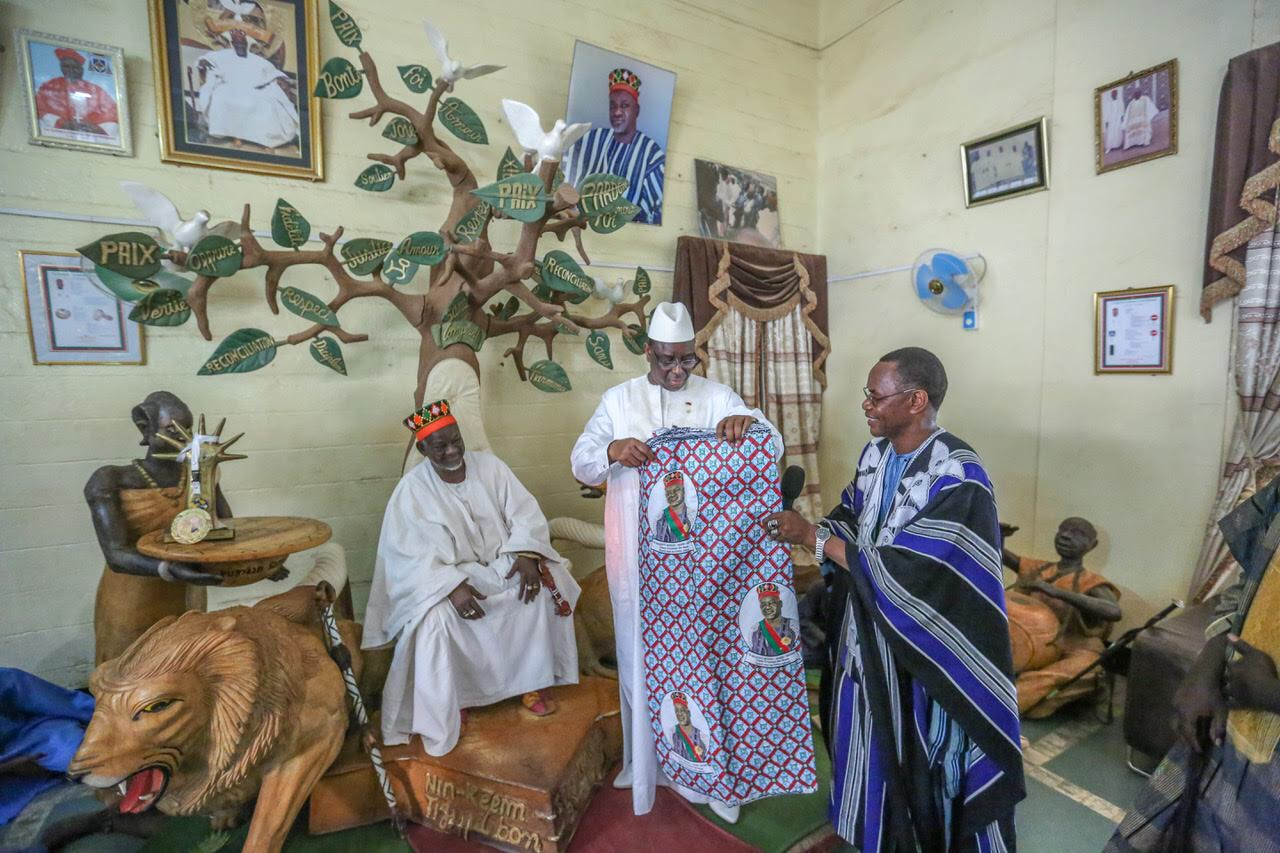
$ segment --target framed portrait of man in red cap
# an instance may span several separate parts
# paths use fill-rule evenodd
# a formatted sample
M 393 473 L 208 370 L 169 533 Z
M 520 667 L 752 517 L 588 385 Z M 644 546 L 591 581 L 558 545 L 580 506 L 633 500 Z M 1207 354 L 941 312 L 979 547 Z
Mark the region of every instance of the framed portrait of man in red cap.
M 16 52 L 24 81 L 31 143 L 129 156 L 133 153 L 129 120 L 123 53 L 120 48 L 20 29 L 15 32 Z

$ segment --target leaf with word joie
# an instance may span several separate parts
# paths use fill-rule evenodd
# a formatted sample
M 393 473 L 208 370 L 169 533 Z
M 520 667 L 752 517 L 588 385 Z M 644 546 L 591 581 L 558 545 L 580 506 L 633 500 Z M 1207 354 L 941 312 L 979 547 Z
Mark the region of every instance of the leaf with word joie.
M 320 72 L 314 92 L 315 97 L 331 99 L 349 99 L 358 96 L 363 88 L 363 75 L 349 60 L 336 56 L 327 61 Z
M 522 172 L 492 184 L 473 190 L 472 194 L 482 199 L 496 210 L 501 211 L 511 218 L 527 223 L 537 221 L 544 213 L 546 205 L 552 199 L 545 191 L 542 179 L 533 174 Z
M 402 117 L 396 117 L 383 129 L 382 136 L 393 141 L 406 146 L 414 145 L 419 142 L 419 138 L 413 125 L 410 121 Z
M 443 349 L 449 346 L 460 343 L 464 344 L 476 352 L 480 351 L 486 337 L 485 331 L 478 325 L 468 320 L 456 320 L 449 322 L 435 324 L 430 328 L 433 339 L 439 348 Z
M 90 261 L 117 274 L 134 280 L 148 278 L 160 270 L 163 250 L 151 235 L 140 232 L 124 232 L 105 236 L 94 242 L 79 248 L 78 252 Z
M 362 34 L 360 29 L 352 17 L 344 10 L 331 0 L 329 4 L 329 17 L 335 33 L 344 46 L 357 49 L 361 48 Z
M 339 326 L 339 321 L 335 313 L 326 303 L 310 293 L 294 287 L 284 287 L 279 290 L 279 298 L 290 312 L 312 322 L 328 326 Z
M 345 376 L 347 372 L 339 343 L 335 339 L 327 337 L 319 337 L 310 341 L 309 350 L 312 358 L 321 364 Z
M 449 97 L 440 102 L 437 111 L 437 115 L 448 130 L 461 140 L 477 144 L 488 144 L 488 139 L 484 126 L 478 115 L 467 105 L 457 97 Z
M 191 310 L 182 293 L 176 290 L 160 289 L 148 295 L 136 304 L 129 314 L 129 320 L 149 326 L 168 327 L 182 325 L 191 315 Z
M 487 223 L 492 211 L 491 205 L 483 201 L 479 201 L 475 207 L 459 220 L 453 231 L 456 242 L 463 245 L 473 242 L 479 235 Z
M 423 94 L 432 87 L 433 81 L 431 73 L 426 67 L 419 64 L 410 64 L 397 67 L 402 80 L 407 88 L 415 94 Z
M 372 192 L 383 192 L 391 188 L 397 176 L 394 170 L 384 164 L 375 164 L 364 169 L 357 177 L 354 184 L 357 188 Z
M 644 268 L 638 266 L 635 275 L 633 283 L 633 291 L 636 296 L 644 296 L 650 293 L 651 289 L 651 281 L 650 276 Z
M 311 230 L 311 226 L 309 222 L 297 209 L 282 198 L 278 198 L 271 221 L 271 231 L 273 241 L 280 246 L 296 249 L 305 244 L 309 238 Z
M 389 241 L 371 238 L 356 238 L 342 245 L 341 253 L 345 264 L 354 275 L 366 275 L 370 274 L 379 267 L 393 246 Z
M 545 255 L 542 262 L 541 273 L 542 281 L 553 290 L 568 294 L 570 302 L 578 303 L 584 300 L 594 292 L 594 282 L 568 253 L 561 250 L 552 250 Z
M 613 368 L 610 351 L 610 341 L 608 335 L 600 330 L 592 332 L 587 338 L 585 344 L 587 353 L 595 362 L 608 369 Z
M 242 260 L 242 249 L 238 244 L 228 238 L 217 235 L 208 235 L 198 242 L 187 256 L 187 268 L 202 275 L 213 277 L 224 277 L 231 276 L 240 269 Z
M 274 359 L 277 349 L 274 338 L 268 333 L 258 329 L 247 328 L 238 330 L 225 338 L 198 372 L 198 375 L 213 375 L 250 372 L 264 367 Z
M 572 387 L 564 368 L 554 361 L 547 359 L 536 362 L 528 368 L 528 377 L 531 384 L 539 390 L 550 393 L 569 392 Z
M 595 233 L 606 234 L 615 232 L 633 220 L 640 211 L 639 207 L 624 198 L 620 198 L 606 208 L 591 215 L 588 219 L 588 225 Z
M 627 349 L 634 354 L 638 355 L 643 354 L 644 348 L 648 341 L 647 335 L 638 324 L 629 324 L 627 330 L 622 333 L 623 342 Z
M 521 173 L 525 171 L 522 161 L 518 158 L 509 146 L 505 151 L 502 157 L 497 170 L 496 180 L 500 181 L 513 175 Z

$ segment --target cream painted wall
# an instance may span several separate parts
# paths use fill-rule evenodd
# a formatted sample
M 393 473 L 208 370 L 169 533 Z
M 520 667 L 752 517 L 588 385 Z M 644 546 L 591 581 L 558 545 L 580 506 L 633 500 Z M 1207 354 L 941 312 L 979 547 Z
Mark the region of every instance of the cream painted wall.
M 251 459 L 226 466 L 223 479 L 237 514 L 304 514 L 327 520 L 347 552 L 357 601 L 366 595 L 383 508 L 396 479 L 406 439 L 399 422 L 411 405 L 417 339 L 387 305 L 353 303 L 342 310 L 344 326 L 371 334 L 370 343 L 345 347 L 349 378 L 319 368 L 302 348 L 289 348 L 263 371 L 238 377 L 196 377 L 196 370 L 212 349 L 191 327 L 148 331 L 146 367 L 34 367 L 30 361 L 17 249 L 70 252 L 113 228 L 0 215 L 0 400 L 0 665 L 18 666 L 67 684 L 82 684 L 92 658 L 92 599 L 102 563 L 80 491 L 96 466 L 133 457 L 137 441 L 128 410 L 152 389 L 166 388 L 247 435 L 240 445 Z M 432 15 L 464 60 L 505 62 L 509 70 L 462 85 L 460 94 L 483 116 L 492 144 L 458 146 L 480 176 L 491 175 L 510 137 L 497 104 L 504 95 L 528 102 L 545 117 L 563 113 L 575 36 L 678 73 L 668 157 L 664 227 L 629 226 L 611 237 L 587 234 L 587 249 L 595 261 L 670 267 L 677 235 L 694 232 L 692 158 L 707 156 L 778 175 L 788 244 L 808 252 L 817 248 L 813 138 L 817 128 L 816 52 L 806 45 L 816 34 L 817 0 L 789 4 L 780 36 L 767 34 L 774 16 L 768 6 L 647 0 L 639 3 L 557 0 L 521 4 L 484 0 L 462 4 L 432 4 Z M 136 157 L 125 159 L 29 146 L 13 49 L 0 55 L 0 76 L 7 84 L 0 106 L 0 206 L 135 217 L 116 182 L 139 179 L 173 196 L 184 210 L 204 205 L 219 219 L 237 217 L 243 201 L 253 203 L 255 227 L 266 228 L 275 199 L 283 195 L 323 231 L 345 223 L 349 235 L 395 239 L 412 230 L 438 227 L 447 207 L 447 187 L 423 159 L 410 164 L 410 180 L 377 197 L 351 187 L 370 150 L 387 150 L 377 131 L 344 118 L 365 99 L 323 104 L 326 181 L 319 184 L 160 164 L 145 4 L 120 0 L 23 0 L 0 4 L 6 46 L 16 26 L 118 45 L 126 52 Z M 487 429 L 496 449 L 540 500 L 547 514 L 600 518 L 600 504 L 581 500 L 567 467 L 569 449 L 604 388 L 638 373 L 642 362 L 614 341 L 615 371 L 599 369 L 571 338 L 556 347 L 575 384 L 573 393 L 551 397 L 520 383 L 498 357 L 508 342 L 492 341 L 482 355 Z M 346 0 L 386 78 L 398 63 L 435 64 L 420 28 L 421 3 Z M 261 302 L 261 273 L 249 272 L 218 284 L 210 301 L 215 340 L 245 325 L 283 335 L 301 328 L 289 315 L 272 317 Z M 332 292 L 323 275 L 308 271 L 285 280 L 321 295 Z M 322 20 L 322 58 L 342 49 Z M 656 274 L 654 297 L 669 296 L 670 275 Z

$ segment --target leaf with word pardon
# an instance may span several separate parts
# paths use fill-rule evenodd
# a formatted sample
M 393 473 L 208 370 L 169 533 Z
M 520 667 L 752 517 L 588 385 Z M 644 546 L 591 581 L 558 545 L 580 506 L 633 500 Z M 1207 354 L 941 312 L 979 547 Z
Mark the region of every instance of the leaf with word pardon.
M 166 327 L 182 325 L 191 315 L 191 308 L 178 290 L 161 289 L 154 292 L 139 301 L 129 314 L 129 319 L 135 322 L 151 326 Z
M 279 198 L 272 216 L 271 224 L 272 240 L 280 246 L 296 249 L 306 243 L 310 236 L 311 226 L 308 220 L 300 214 L 298 210 L 282 198 Z
M 79 253 L 89 260 L 117 274 L 133 280 L 150 277 L 161 269 L 161 257 L 164 251 L 150 234 L 139 232 L 124 232 L 105 236 L 94 242 L 78 249 Z
M 472 194 L 514 219 L 524 222 L 534 222 L 542 217 L 547 203 L 552 199 L 546 194 L 542 179 L 530 173 L 522 172 L 492 184 L 473 190 Z
M 488 144 L 488 139 L 484 126 L 478 115 L 467 105 L 457 97 L 449 97 L 440 102 L 437 111 L 437 115 L 448 130 L 461 140 L 477 144 Z
M 382 136 L 400 144 L 408 146 L 418 144 L 419 138 L 412 123 L 403 117 L 396 117 L 383 129 Z
M 522 161 L 518 158 L 509 146 L 503 155 L 497 170 L 496 180 L 500 181 L 513 175 L 521 173 L 525 171 Z
M 587 353 L 595 362 L 608 369 L 613 368 L 610 352 L 610 340 L 607 334 L 599 330 L 591 332 L 585 343 Z
M 547 359 L 536 362 L 530 366 L 527 372 L 530 383 L 539 390 L 550 393 L 569 392 L 572 387 L 564 368 L 553 360 Z
M 224 277 L 231 276 L 240 269 L 242 258 L 242 249 L 238 244 L 228 238 L 217 235 L 209 235 L 200 240 L 187 256 L 187 268 L 199 274 L 214 277 Z
M 585 298 L 594 292 L 594 282 L 568 253 L 561 250 L 552 250 L 545 255 L 542 264 L 542 278 L 544 283 L 554 290 L 574 296 Z
M 393 246 L 389 241 L 371 238 L 358 238 L 345 243 L 342 247 L 341 252 L 344 262 L 350 271 L 356 275 L 366 275 L 370 274 L 379 267 Z
M 622 336 L 624 344 L 628 350 L 634 354 L 639 355 L 643 353 L 644 348 L 648 341 L 647 335 L 638 324 L 629 324 L 627 331 L 623 332 Z
M 633 291 L 636 296 L 644 296 L 650 293 L 651 289 L 651 280 L 649 275 L 644 268 L 638 266 L 635 275 L 633 283 Z
M 454 236 L 457 243 L 464 245 L 473 242 L 482 231 L 492 211 L 491 205 L 481 200 L 477 205 L 462 218 L 453 229 Z
M 284 287 L 279 290 L 279 297 L 289 311 L 311 322 L 329 326 L 339 326 L 339 321 L 336 315 L 327 304 L 314 295 L 300 289 L 292 287 Z
M 331 23 L 338 38 L 346 47 L 360 49 L 362 38 L 360 29 L 352 17 L 335 3 L 331 1 L 329 5 L 329 15 Z
M 401 78 L 407 88 L 415 94 L 423 94 L 432 87 L 433 81 L 431 72 L 425 67 L 419 64 L 410 64 L 397 67 Z
M 252 328 L 245 328 L 237 331 L 226 337 L 198 372 L 198 375 L 213 375 L 250 372 L 264 367 L 274 359 L 277 349 L 274 338 L 265 331 Z
M 629 184 L 628 179 L 609 173 L 595 173 L 584 178 L 579 188 L 580 198 L 579 207 L 584 215 L 588 216 L 606 209 L 624 194 Z
M 358 96 L 363 88 L 363 75 L 348 59 L 336 57 L 327 61 L 320 72 L 314 92 L 315 97 L 334 99 L 349 99 Z
M 442 262 L 447 254 L 443 238 L 438 233 L 431 231 L 420 231 L 409 235 L 400 242 L 396 248 L 398 255 L 407 259 L 414 263 L 429 266 L 435 266 Z
M 335 339 L 328 337 L 319 337 L 312 340 L 309 346 L 311 357 L 316 361 L 345 376 L 347 372 L 339 343 Z
M 397 176 L 394 170 L 384 164 L 376 164 L 368 167 L 360 173 L 354 183 L 357 188 L 372 192 L 383 192 L 391 188 Z

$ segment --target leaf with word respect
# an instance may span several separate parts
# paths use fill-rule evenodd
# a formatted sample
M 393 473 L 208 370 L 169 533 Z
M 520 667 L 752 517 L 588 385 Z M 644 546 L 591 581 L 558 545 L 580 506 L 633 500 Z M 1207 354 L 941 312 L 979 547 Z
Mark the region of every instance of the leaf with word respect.
M 279 290 L 279 298 L 290 312 L 312 322 L 328 326 L 339 326 L 339 321 L 336 315 L 325 302 L 310 293 L 294 287 L 284 287 Z
M 348 59 L 336 57 L 327 61 L 320 72 L 314 92 L 315 97 L 331 99 L 349 99 L 358 96 L 363 88 L 363 75 Z
M 383 192 L 391 188 L 397 176 L 394 170 L 384 164 L 376 164 L 366 168 L 357 177 L 353 185 L 361 189 L 372 192 Z
M 544 215 L 546 204 L 552 199 L 545 191 L 542 179 L 525 171 L 492 184 L 473 190 L 472 194 L 514 219 L 524 222 L 535 222 Z
M 472 310 L 470 302 L 466 294 L 460 292 L 452 299 L 441 318 L 441 323 L 449 323 L 464 320 L 469 320 Z
M 354 275 L 369 275 L 380 266 L 387 255 L 393 249 L 393 244 L 389 241 L 371 238 L 358 238 L 347 242 L 342 247 L 341 252 L 344 263 Z
M 151 235 L 140 232 L 124 232 L 105 236 L 96 241 L 78 249 L 79 253 L 92 262 L 124 277 L 135 280 L 150 277 L 161 269 L 161 257 L 164 251 Z
M 615 232 L 630 222 L 634 220 L 636 215 L 640 212 L 640 208 L 624 198 L 620 198 L 607 208 L 592 215 L 588 219 L 588 226 L 597 233 L 606 234 Z
M 359 27 L 351 16 L 331 0 L 329 4 L 329 15 L 331 23 L 338 38 L 346 47 L 361 49 L 362 34 Z
M 433 81 L 431 72 L 426 67 L 419 64 L 409 64 L 398 67 L 399 74 L 406 87 L 415 94 L 423 94 L 432 87 Z
M 419 142 L 419 138 L 413 125 L 410 121 L 402 117 L 396 117 L 383 129 L 382 136 L 402 145 L 414 145 Z
M 594 292 L 594 282 L 568 253 L 561 250 L 552 250 L 545 255 L 542 262 L 542 278 L 544 283 L 554 290 L 585 299 Z
M 522 161 L 518 158 L 510 147 L 508 147 L 502 157 L 497 170 L 496 180 L 500 181 L 513 175 L 521 173 L 525 171 Z
M 480 326 L 468 320 L 459 320 L 450 322 L 434 324 L 431 328 L 433 339 L 441 349 L 459 343 L 464 344 L 479 353 L 487 334 Z
M 624 194 L 629 184 L 628 179 L 609 173 L 597 173 L 586 176 L 578 188 L 580 196 L 579 206 L 582 213 L 589 217 L 594 214 L 605 210 Z
M 312 340 L 309 346 L 309 350 L 312 358 L 321 364 L 345 376 L 347 372 L 339 343 L 335 339 L 327 337 L 319 337 Z
M 429 266 L 435 266 L 442 262 L 448 254 L 442 236 L 432 231 L 420 231 L 409 235 L 397 245 L 396 251 L 400 257 L 404 257 L 414 263 Z
M 550 393 L 569 392 L 572 387 L 564 368 L 553 360 L 547 359 L 536 362 L 530 366 L 527 372 L 530 383 L 539 390 Z
M 267 332 L 252 328 L 245 328 L 237 331 L 226 337 L 198 372 L 198 375 L 213 375 L 250 372 L 264 367 L 274 359 L 277 349 L 274 338 Z
M 448 130 L 461 140 L 477 144 L 488 144 L 488 139 L 484 126 L 478 115 L 467 105 L 457 97 L 449 97 L 440 102 L 437 111 L 437 115 Z
M 238 244 L 228 238 L 217 235 L 208 235 L 198 242 L 187 256 L 187 268 L 199 274 L 214 277 L 229 277 L 239 270 L 242 262 L 242 249 Z
M 383 280 L 393 286 L 407 284 L 415 277 L 420 265 L 402 256 L 396 250 L 392 250 L 384 259 L 381 272 Z
M 651 280 L 649 275 L 644 268 L 638 266 L 635 275 L 633 283 L 633 291 L 636 296 L 644 296 L 650 293 L 651 289 Z
M 298 210 L 282 198 L 278 198 L 271 221 L 272 240 L 280 246 L 296 249 L 306 243 L 310 236 L 311 226 L 308 220 L 300 214 Z
M 610 351 L 610 340 L 607 334 L 598 330 L 591 333 L 586 340 L 585 344 L 587 353 L 595 362 L 608 369 L 613 368 Z
M 492 212 L 491 206 L 483 201 L 479 201 L 477 205 L 462 218 L 453 229 L 454 236 L 457 243 L 463 245 L 471 243 L 480 235 Z
M 161 289 L 150 294 L 137 303 L 129 315 L 129 319 L 144 325 L 166 327 L 182 325 L 191 315 L 191 308 L 178 290 Z
M 639 355 L 643 353 L 644 348 L 648 341 L 647 335 L 638 324 L 629 324 L 627 330 L 622 333 L 623 342 L 627 349 L 634 354 Z

